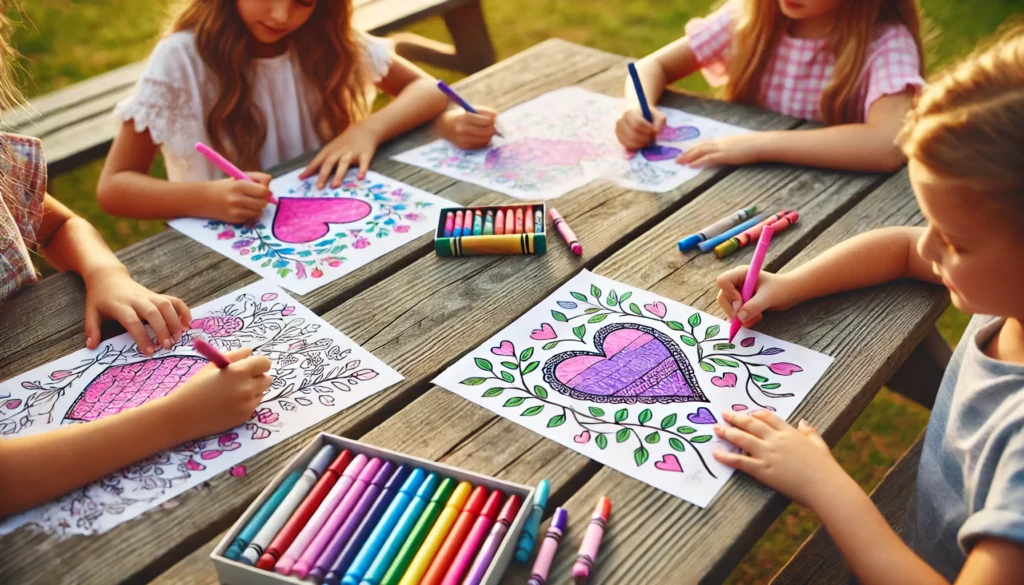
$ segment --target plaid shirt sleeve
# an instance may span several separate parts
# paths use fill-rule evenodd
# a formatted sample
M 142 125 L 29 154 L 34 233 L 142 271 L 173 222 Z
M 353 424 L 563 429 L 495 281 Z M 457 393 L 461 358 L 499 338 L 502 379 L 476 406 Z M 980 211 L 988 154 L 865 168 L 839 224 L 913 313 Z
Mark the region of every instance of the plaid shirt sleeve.
M 688 22 L 685 28 L 690 47 L 697 59 L 698 65 L 702 68 L 725 62 L 727 51 L 731 44 L 733 36 L 733 23 L 735 16 L 735 11 L 732 3 L 728 3 L 715 12 L 705 18 L 695 18 Z
M 46 182 L 46 168 L 40 141 L 35 138 L 0 133 L 0 303 L 21 287 L 35 283 L 37 278 L 29 252 L 38 251 L 37 232 L 42 222 Z
M 864 114 L 866 118 L 872 104 L 883 96 L 898 94 L 909 89 L 916 93 L 926 85 L 920 73 L 921 59 L 914 39 L 907 28 L 901 25 L 891 25 L 882 31 L 872 46 L 867 67 L 867 88 L 864 105 Z

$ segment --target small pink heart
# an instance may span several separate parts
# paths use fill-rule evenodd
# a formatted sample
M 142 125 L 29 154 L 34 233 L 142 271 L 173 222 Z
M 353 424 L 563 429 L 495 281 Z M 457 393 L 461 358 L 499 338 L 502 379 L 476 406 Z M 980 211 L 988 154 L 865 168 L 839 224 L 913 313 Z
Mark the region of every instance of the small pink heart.
M 740 412 L 748 410 L 748 406 L 743 404 L 736 404 L 732 405 L 732 410 L 736 412 Z
M 667 309 L 664 303 L 657 301 L 657 302 L 645 305 L 644 308 L 648 310 L 650 313 L 662 318 L 667 314 Z
M 558 336 L 549 323 L 543 323 L 540 329 L 536 329 L 531 332 L 531 338 L 540 341 L 554 339 Z
M 729 372 L 720 377 L 712 377 L 712 384 L 718 387 L 722 388 L 731 387 L 735 387 L 737 380 L 737 376 L 733 373 Z
M 681 465 L 677 457 L 673 454 L 667 454 L 663 456 L 662 460 L 655 463 L 655 468 L 662 471 L 683 472 Z
M 579 434 L 574 437 L 574 441 L 580 444 L 584 444 L 589 442 L 591 438 L 589 431 L 584 430 Z
M 491 352 L 495 355 L 504 356 L 514 356 L 515 352 L 513 344 L 510 341 L 506 340 L 501 342 L 499 346 L 491 348 Z

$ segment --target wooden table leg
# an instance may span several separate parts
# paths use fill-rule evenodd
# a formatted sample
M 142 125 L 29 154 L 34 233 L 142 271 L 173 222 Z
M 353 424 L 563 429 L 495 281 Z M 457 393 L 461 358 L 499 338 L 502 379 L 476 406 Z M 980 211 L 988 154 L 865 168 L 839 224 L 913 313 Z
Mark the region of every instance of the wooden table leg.
M 929 333 L 912 353 L 887 384 L 889 388 L 911 399 L 928 408 L 932 406 L 945 370 L 952 353 L 947 343 L 934 326 Z
M 408 32 L 401 32 L 391 36 L 398 54 L 405 58 L 452 70 L 470 74 L 483 69 L 495 63 L 496 55 L 485 21 L 480 0 L 474 0 L 455 8 L 444 15 L 445 24 L 453 40 L 454 46 L 427 38 Z

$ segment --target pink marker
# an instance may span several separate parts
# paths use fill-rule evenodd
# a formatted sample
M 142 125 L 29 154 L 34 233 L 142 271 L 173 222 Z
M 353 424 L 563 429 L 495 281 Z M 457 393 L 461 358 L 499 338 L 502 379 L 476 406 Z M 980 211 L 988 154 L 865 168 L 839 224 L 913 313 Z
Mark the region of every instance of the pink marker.
M 498 490 L 494 490 L 488 498 L 470 532 L 463 543 L 443 580 L 441 585 L 459 585 L 462 581 L 464 575 L 468 572 L 474 557 L 486 538 L 491 526 L 497 518 L 502 504 L 503 494 Z
M 531 572 L 531 576 L 526 585 L 545 585 L 547 577 L 560 541 L 564 533 L 568 520 L 568 513 L 564 508 L 558 507 L 555 511 L 544 540 L 541 545 Z
M 192 344 L 194 349 L 201 355 L 207 359 L 219 369 L 223 369 L 229 366 L 231 362 L 215 348 L 203 339 L 197 338 L 193 338 Z
M 474 561 L 469 573 L 461 585 L 480 585 L 485 575 L 490 568 L 493 560 L 501 543 L 504 539 L 510 526 L 514 521 L 521 505 L 521 498 L 513 493 L 506 501 L 491 531 Z
M 196 142 L 195 147 L 196 151 L 202 155 L 223 172 L 236 180 L 254 182 L 256 182 L 216 151 L 201 142 Z M 269 199 L 271 203 L 277 205 L 278 201 L 272 194 Z
M 583 252 L 581 244 L 579 243 L 576 235 L 556 209 L 552 207 L 549 211 L 549 215 L 559 233 L 576 256 L 581 256 Z
M 494 223 L 494 235 L 505 235 L 505 219 L 503 210 L 499 208 L 496 213 Z
M 359 453 L 346 468 L 338 482 L 332 488 L 295 539 L 274 566 L 276 572 L 283 575 L 289 575 L 300 557 L 327 521 L 332 512 L 336 509 L 355 481 L 367 463 L 367 457 Z
M 572 572 L 575 585 L 584 585 L 589 583 L 592 569 L 596 561 L 600 543 L 603 537 L 604 530 L 610 518 L 612 504 L 609 498 L 602 496 L 596 506 L 592 518 L 587 527 Z
M 774 232 L 774 226 L 770 224 L 765 226 L 762 231 L 755 251 L 741 290 L 742 304 L 748 302 L 755 292 L 760 272 L 771 240 Z M 742 323 L 738 316 L 734 316 L 730 326 L 729 343 L 731 343 L 742 327 Z

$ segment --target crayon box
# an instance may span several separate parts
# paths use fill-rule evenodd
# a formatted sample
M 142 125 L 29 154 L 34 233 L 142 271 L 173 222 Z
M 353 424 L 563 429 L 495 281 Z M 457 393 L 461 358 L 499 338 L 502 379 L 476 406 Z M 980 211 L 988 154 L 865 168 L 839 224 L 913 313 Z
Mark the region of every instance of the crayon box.
M 524 502 L 533 502 L 535 488 L 489 477 L 431 461 L 368 445 L 328 433 L 321 433 L 289 462 L 257 497 L 220 541 L 210 555 L 222 585 L 309 585 L 310 581 L 301 580 L 297 577 L 287 577 L 274 572 L 265 571 L 225 557 L 224 553 L 252 516 L 274 492 L 279 484 L 293 471 L 303 470 L 323 445 L 332 444 L 339 450 L 348 449 L 355 455 L 362 453 L 369 458 L 376 457 L 392 462 L 396 465 L 405 464 L 457 480 L 470 482 L 474 486 L 484 486 L 489 490 L 500 489 L 505 497 L 515 493 Z M 482 581 L 482 585 L 497 585 L 511 562 L 522 530 L 531 510 L 531 505 L 522 505 L 519 510 Z
M 441 209 L 434 239 L 435 251 L 438 256 L 451 257 L 482 255 L 536 255 L 545 253 L 547 245 L 547 212 L 546 205 L 542 203 L 532 203 L 501 206 L 488 206 Z M 465 218 L 467 214 L 475 217 L 478 210 L 481 217 L 479 235 L 471 228 L 468 235 L 458 229 L 458 225 L 450 234 L 446 229 L 449 215 Z M 518 228 L 517 221 L 520 210 L 523 217 L 522 227 Z M 465 226 L 472 226 L 474 221 L 463 220 Z M 486 229 L 488 216 L 491 218 L 491 229 Z M 500 210 L 503 225 L 497 225 Z M 540 211 L 540 223 L 535 221 L 537 211 Z M 510 212 L 514 218 L 510 221 L 507 219 Z M 514 229 L 510 232 L 506 227 L 511 225 Z

